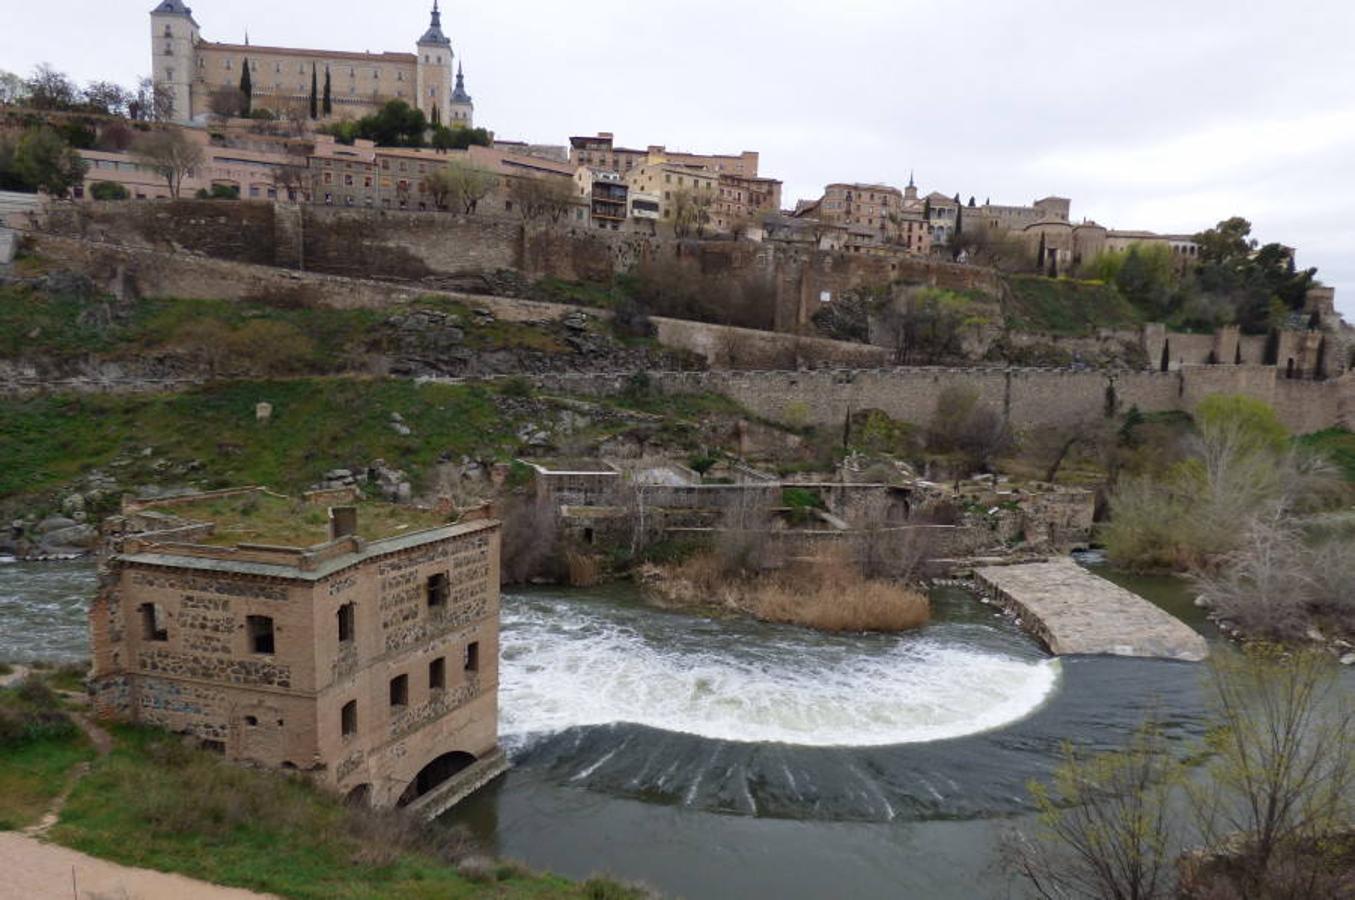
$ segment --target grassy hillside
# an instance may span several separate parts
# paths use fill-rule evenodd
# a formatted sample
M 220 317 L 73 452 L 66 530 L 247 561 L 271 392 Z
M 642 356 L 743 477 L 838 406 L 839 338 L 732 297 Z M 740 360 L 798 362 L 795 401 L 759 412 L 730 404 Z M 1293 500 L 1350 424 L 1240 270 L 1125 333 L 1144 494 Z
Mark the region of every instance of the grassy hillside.
M 1112 286 L 1099 282 L 1044 278 L 1036 276 L 1015 275 L 1008 278 L 1010 291 L 1004 309 L 1008 326 L 1016 330 L 1038 332 L 1064 336 L 1092 335 L 1099 329 L 1135 329 L 1145 321 L 1139 311 Z
M 1303 445 L 1324 454 L 1340 467 L 1349 481 L 1355 482 L 1355 434 L 1343 429 L 1331 429 L 1300 439 Z

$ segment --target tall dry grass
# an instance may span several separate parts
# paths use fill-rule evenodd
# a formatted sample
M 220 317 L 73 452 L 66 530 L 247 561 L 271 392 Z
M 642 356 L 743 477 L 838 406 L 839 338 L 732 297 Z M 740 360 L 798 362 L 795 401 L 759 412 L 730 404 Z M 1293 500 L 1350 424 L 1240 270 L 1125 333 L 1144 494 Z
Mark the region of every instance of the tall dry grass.
M 926 595 L 901 583 L 866 577 L 859 565 L 844 553 L 835 553 L 816 559 L 797 562 L 780 571 L 749 574 L 729 570 L 718 553 L 708 553 L 661 571 L 650 587 L 662 601 L 678 606 L 718 607 L 764 621 L 798 625 L 831 632 L 897 632 L 918 628 L 930 621 L 930 602 Z

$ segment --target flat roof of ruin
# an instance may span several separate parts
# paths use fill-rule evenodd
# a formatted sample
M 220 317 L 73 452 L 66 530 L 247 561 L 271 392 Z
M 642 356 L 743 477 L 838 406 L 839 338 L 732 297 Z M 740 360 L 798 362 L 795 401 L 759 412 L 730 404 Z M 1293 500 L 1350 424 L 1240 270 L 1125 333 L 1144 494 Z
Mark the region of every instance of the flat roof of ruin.
M 161 514 L 198 523 L 212 523 L 215 527 L 212 534 L 192 539 L 187 542 L 216 547 L 232 547 L 245 544 L 305 549 L 329 542 L 329 506 L 353 505 L 358 508 L 357 536 L 372 541 L 449 525 L 448 516 L 431 510 L 376 501 L 313 503 L 259 489 L 186 496 L 138 505 L 140 512 Z
M 498 520 L 480 519 L 473 521 L 426 530 L 363 544 L 358 550 L 322 561 L 313 568 L 301 568 L 295 565 L 176 554 L 171 547 L 163 548 L 164 552 L 146 552 L 123 554 L 116 557 L 123 564 L 309 581 L 319 581 L 336 573 L 375 558 L 429 544 L 499 527 Z

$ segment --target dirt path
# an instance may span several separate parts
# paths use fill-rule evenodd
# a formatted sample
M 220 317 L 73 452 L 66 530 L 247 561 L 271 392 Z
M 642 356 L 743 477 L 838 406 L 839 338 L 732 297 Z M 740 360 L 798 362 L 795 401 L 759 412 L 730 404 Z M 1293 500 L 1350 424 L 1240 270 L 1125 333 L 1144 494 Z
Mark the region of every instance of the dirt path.
M 20 665 L 12 665 L 13 671 L 7 675 L 0 675 L 0 687 L 7 687 L 20 681 L 27 676 L 30 670 L 28 667 Z
M 0 900 L 190 900 L 255 900 L 269 896 L 238 889 L 226 888 L 180 876 L 123 866 L 90 857 L 72 850 L 45 843 L 34 837 L 0 831 Z

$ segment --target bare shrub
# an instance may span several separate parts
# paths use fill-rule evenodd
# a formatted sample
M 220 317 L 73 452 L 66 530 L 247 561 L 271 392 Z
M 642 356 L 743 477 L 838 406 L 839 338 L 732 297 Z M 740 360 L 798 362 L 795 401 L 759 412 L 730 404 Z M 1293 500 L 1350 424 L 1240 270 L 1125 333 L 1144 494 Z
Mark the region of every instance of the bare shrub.
M 1195 577 L 1197 588 L 1221 617 L 1237 624 L 1247 635 L 1277 640 L 1302 639 L 1310 620 L 1308 605 L 1315 592 L 1312 554 L 1304 544 L 1301 532 L 1280 520 L 1254 521 L 1243 537 L 1241 546 L 1223 556 L 1214 568 Z
M 935 409 L 928 433 L 927 446 L 932 452 L 957 455 L 973 470 L 989 471 L 997 456 L 1009 449 L 1013 445 L 1012 435 L 1001 415 L 981 401 L 977 390 L 960 385 L 947 385 L 938 396 Z
M 1182 770 L 1170 755 L 1159 729 L 1150 725 L 1140 730 L 1127 750 L 1089 755 L 1066 745 L 1050 784 L 1033 783 L 1031 789 L 1039 814 L 1038 823 L 1029 834 L 1013 830 L 1003 836 L 1000 853 L 1005 867 L 1032 888 L 1037 896 L 1048 898 L 1120 898 L 1124 900 L 1150 900 L 1175 896 L 1174 847 L 1175 818 L 1171 799 Z
M 1297 867 L 1288 863 L 1329 846 L 1338 836 L 1348 835 L 1355 808 L 1355 708 L 1340 682 L 1338 665 L 1322 653 L 1290 653 L 1274 646 L 1252 646 L 1243 654 L 1218 653 L 1211 658 L 1208 686 L 1217 725 L 1209 734 L 1208 747 L 1212 752 L 1202 778 L 1189 783 L 1189 792 L 1198 830 L 1210 848 L 1227 848 L 1230 865 L 1214 877 L 1243 897 L 1317 897 L 1318 882 L 1325 874 L 1321 866 Z
M 472 856 L 461 861 L 457 866 L 458 874 L 472 883 L 484 885 L 492 884 L 498 882 L 497 868 L 494 860 L 481 856 Z

